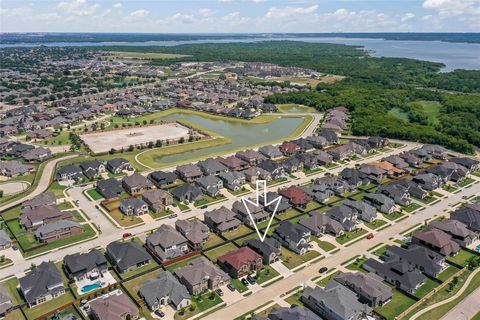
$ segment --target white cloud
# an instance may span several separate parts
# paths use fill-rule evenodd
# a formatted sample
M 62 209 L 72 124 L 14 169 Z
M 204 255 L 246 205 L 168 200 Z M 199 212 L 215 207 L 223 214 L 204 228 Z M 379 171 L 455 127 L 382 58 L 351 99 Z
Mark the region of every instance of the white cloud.
M 117 3 L 113 5 L 113 8 L 118 9 L 124 8 L 123 7 L 122 3 Z
M 425 0 L 422 5 L 423 8 L 436 11 L 440 17 L 445 17 L 465 15 L 480 15 L 480 0 Z
M 137 18 L 145 18 L 149 13 L 149 11 L 144 9 L 140 9 L 135 11 L 134 11 L 129 14 L 130 17 Z
M 401 21 L 404 22 L 405 22 L 414 18 L 415 18 L 415 14 L 411 13 L 407 13 L 405 14 L 401 17 Z
M 271 7 L 265 15 L 265 19 L 273 19 L 280 20 L 284 19 L 286 20 L 314 13 L 318 9 L 318 5 L 313 5 L 308 7 L 291 7 L 289 6 L 280 8 L 276 7 Z
M 201 16 L 204 17 L 209 17 L 213 15 L 214 14 L 213 10 L 212 10 L 208 8 L 203 8 L 198 11 Z
M 227 23 L 232 27 L 236 27 L 247 24 L 248 23 L 251 21 L 251 18 L 241 16 L 240 12 L 232 12 L 222 17 L 221 19 Z
M 60 2 L 57 6 L 57 8 L 66 13 L 77 16 L 87 16 L 92 15 L 95 11 L 101 7 L 100 4 L 95 4 L 89 5 L 86 0 L 74 0 L 72 1 L 66 1 Z

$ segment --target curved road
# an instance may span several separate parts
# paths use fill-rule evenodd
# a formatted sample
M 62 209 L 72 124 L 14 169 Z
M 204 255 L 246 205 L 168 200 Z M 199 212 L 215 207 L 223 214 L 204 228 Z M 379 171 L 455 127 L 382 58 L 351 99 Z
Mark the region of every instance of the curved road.
M 64 157 L 51 160 L 46 164 L 41 174 L 39 183 L 34 190 L 23 197 L 15 201 L 0 207 L 0 212 L 3 212 L 29 199 L 42 193 L 47 190 L 50 184 L 53 172 L 55 170 L 56 164 L 62 161 L 70 159 L 78 156 L 74 154 L 70 155 Z

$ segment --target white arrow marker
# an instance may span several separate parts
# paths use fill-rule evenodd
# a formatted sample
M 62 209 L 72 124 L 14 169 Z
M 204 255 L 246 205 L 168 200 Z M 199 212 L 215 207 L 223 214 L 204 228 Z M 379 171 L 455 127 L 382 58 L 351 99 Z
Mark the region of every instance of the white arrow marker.
M 241 197 L 242 202 L 244 206 L 257 233 L 259 238 L 263 243 L 270 227 L 279 205 L 281 200 L 282 196 L 278 196 L 278 197 L 272 200 L 267 202 L 267 185 L 265 180 L 256 180 L 256 197 L 255 201 L 253 201 L 245 197 L 246 196 Z M 263 235 L 260 232 L 251 213 L 249 208 L 248 203 L 256 207 L 260 207 L 260 202 L 261 188 L 263 190 L 264 208 L 274 203 L 276 203 L 273 211 L 267 226 Z

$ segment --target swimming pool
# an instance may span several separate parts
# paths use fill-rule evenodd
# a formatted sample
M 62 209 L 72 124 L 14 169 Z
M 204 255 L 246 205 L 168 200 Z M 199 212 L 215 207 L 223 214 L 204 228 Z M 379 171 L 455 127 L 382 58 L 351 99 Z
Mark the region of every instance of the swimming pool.
M 82 287 L 81 292 L 86 293 L 91 291 L 102 287 L 100 282 L 99 281 L 88 285 L 86 285 Z

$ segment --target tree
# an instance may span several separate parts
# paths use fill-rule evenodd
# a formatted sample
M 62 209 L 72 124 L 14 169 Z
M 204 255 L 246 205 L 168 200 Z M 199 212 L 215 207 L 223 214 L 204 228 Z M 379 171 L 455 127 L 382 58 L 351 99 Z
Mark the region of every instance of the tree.
M 111 148 L 109 152 L 110 154 L 114 154 L 115 153 L 115 149 L 113 148 Z
M 130 145 L 128 149 L 129 152 L 132 152 L 134 150 L 134 146 L 132 145 Z

